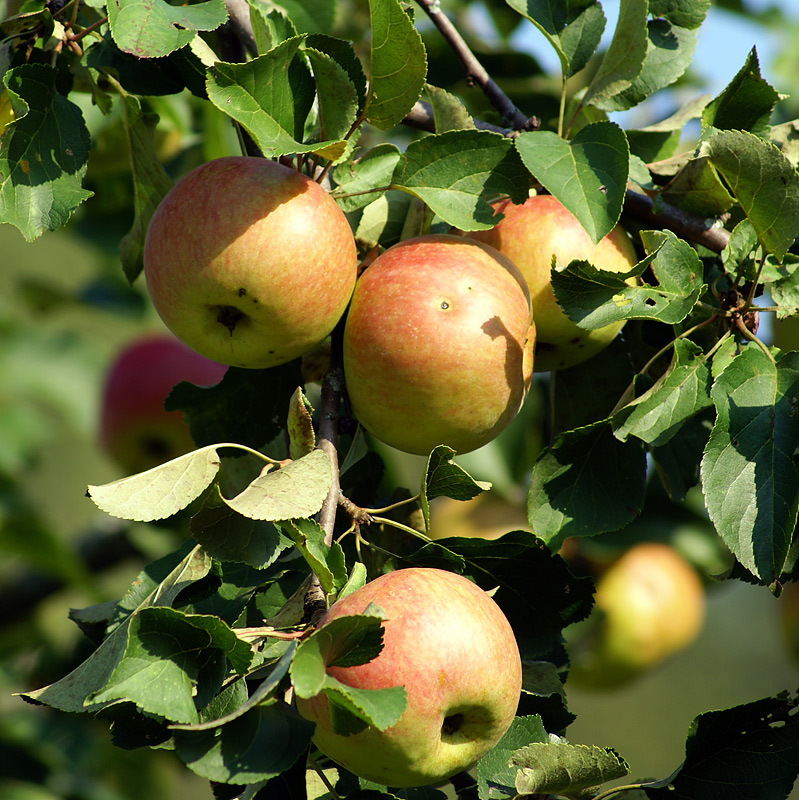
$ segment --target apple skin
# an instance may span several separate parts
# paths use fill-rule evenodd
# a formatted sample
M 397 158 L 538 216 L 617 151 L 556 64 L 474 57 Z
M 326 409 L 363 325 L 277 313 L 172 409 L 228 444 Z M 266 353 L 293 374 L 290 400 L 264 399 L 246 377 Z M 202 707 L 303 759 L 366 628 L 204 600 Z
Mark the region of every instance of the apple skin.
M 570 320 L 558 304 L 551 286 L 551 268 L 553 254 L 559 264 L 565 266 L 574 260 L 586 260 L 599 269 L 611 272 L 628 272 L 638 261 L 632 243 L 624 230 L 618 225 L 596 245 L 579 222 L 555 197 L 548 195 L 533 195 L 520 206 L 504 199 L 492 205 L 505 216 L 493 229 L 466 233 L 468 237 L 491 245 L 513 261 L 525 277 L 529 288 L 537 331 L 535 369 L 540 372 L 558 370 L 573 366 L 597 354 L 613 340 L 625 323 L 616 323 L 594 330 L 583 330 Z
M 182 413 L 178 411 L 167 412 L 164 408 L 165 399 L 175 385 L 184 380 L 199 385 L 211 385 L 219 383 L 228 367 L 203 357 L 170 335 L 153 334 L 129 343 L 117 356 L 106 374 L 101 400 L 99 441 L 102 449 L 128 474 L 142 472 L 190 451 L 195 447 Z
M 298 172 L 268 159 L 247 157 L 220 157 L 188 172 L 167 194 L 154 213 L 145 238 L 144 271 L 152 303 L 168 328 L 194 350 L 219 363 L 250 368 L 272 367 L 301 356 L 323 340 L 341 318 L 351 295 L 357 272 L 357 252 L 351 229 L 342 211 L 322 187 Z
M 448 234 L 420 236 L 400 242 L 382 253 L 362 274 L 355 287 L 344 330 L 343 359 L 347 388 L 354 414 L 366 430 L 385 443 L 405 452 L 424 455 L 442 443 L 461 453 L 476 449 L 497 436 L 519 411 L 530 384 L 535 336 L 529 301 L 523 277 L 509 260 L 484 244 Z
M 470 766 L 495 745 L 509 727 L 515 715 L 521 691 L 521 659 L 512 628 L 497 604 L 478 586 L 462 576 L 438 569 L 408 568 L 382 575 L 334 604 L 320 620 L 319 626 L 339 617 L 362 613 L 372 601 L 385 611 L 383 651 L 369 663 L 351 667 L 328 667 L 328 674 L 354 688 L 371 689 L 405 686 L 408 706 L 396 724 L 383 732 L 371 727 L 350 737 L 332 732 L 326 695 L 321 694 L 309 699 L 296 698 L 299 713 L 316 724 L 314 743 L 323 753 L 358 776 L 395 788 L 439 784 Z
M 596 587 L 594 612 L 581 632 L 582 638 L 571 640 L 570 652 L 572 663 L 568 679 L 571 684 L 588 688 L 615 688 L 628 683 L 686 647 L 699 636 L 705 617 L 705 594 L 703 585 L 694 567 L 669 545 L 653 542 L 644 542 L 633 546 L 599 576 Z

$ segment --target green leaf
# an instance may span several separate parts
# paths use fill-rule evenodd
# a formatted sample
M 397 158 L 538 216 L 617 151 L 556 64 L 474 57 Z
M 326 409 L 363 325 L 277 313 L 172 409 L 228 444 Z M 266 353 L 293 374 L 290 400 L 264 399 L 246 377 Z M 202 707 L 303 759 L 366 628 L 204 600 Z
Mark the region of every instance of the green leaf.
M 648 256 L 627 274 L 602 272 L 585 261 L 572 262 L 566 269 L 552 271 L 552 286 L 559 304 L 563 307 L 569 317 L 582 328 L 593 329 L 626 319 L 652 319 L 668 324 L 675 324 L 685 319 L 705 290 L 702 265 L 696 252 L 692 247 L 669 231 L 643 231 L 640 235 Z M 624 280 L 630 276 L 640 275 L 648 265 L 651 269 L 660 285 L 640 284 L 631 287 Z
M 650 0 L 649 5 L 650 14 L 654 17 L 663 17 L 678 26 L 691 29 L 700 27 L 711 5 L 711 0 Z
M 242 716 L 221 727 L 205 731 L 175 730 L 175 749 L 178 756 L 192 771 L 204 778 L 222 783 L 249 784 L 270 779 L 285 771 L 307 752 L 313 730 L 313 723 L 301 719 L 294 710 L 281 701 L 255 707 Z
M 365 207 L 357 226 L 355 234 L 356 243 L 361 251 L 367 251 L 377 246 L 387 247 L 399 241 L 402 235 L 404 224 L 413 198 L 404 191 L 388 191 Z
M 653 788 L 646 787 L 647 796 L 652 800 L 726 800 L 736 796 L 750 800 L 769 800 L 788 797 L 799 772 L 799 716 L 796 712 L 798 699 L 785 693 L 728 709 L 708 712 L 694 719 L 688 732 L 685 751 L 685 760 L 675 775 Z
M 603 56 L 598 69 L 580 102 L 585 105 L 592 104 L 602 107 L 602 101 L 615 96 L 629 87 L 641 71 L 647 51 L 647 28 L 648 0 L 621 0 L 617 23 L 612 40 Z
M 392 188 L 405 190 L 423 200 L 431 210 L 449 224 L 463 230 L 484 230 L 493 227 L 498 221 L 489 201 L 500 194 L 507 194 L 518 203 L 527 198 L 529 185 L 511 140 L 499 134 L 488 131 L 462 130 L 427 136 L 411 143 L 400 157 L 391 182 Z
M 190 43 L 199 31 L 213 31 L 227 21 L 228 15 L 223 0 L 210 0 L 190 5 L 172 5 L 162 0 L 110 0 L 107 4 L 108 19 L 112 36 L 119 49 L 140 58 L 155 58 L 166 55 Z
M 366 121 L 381 130 L 387 130 L 399 124 L 419 99 L 425 84 L 427 71 L 427 57 L 421 37 L 414 27 L 412 20 L 404 10 L 398 0 L 369 0 L 371 27 L 371 76 Z
M 264 569 L 271 565 L 280 554 L 291 545 L 291 541 L 286 538 L 275 525 L 270 522 L 254 520 L 236 513 L 226 504 L 217 486 L 204 498 L 204 504 L 191 519 L 190 524 L 191 533 L 213 558 L 223 561 L 229 561 L 246 564 L 257 569 Z
M 564 77 L 572 76 L 586 65 L 600 43 L 606 22 L 600 3 L 594 0 L 522 0 L 506 0 L 509 6 L 532 22 L 546 37 L 558 55 Z
M 452 130 L 475 130 L 475 123 L 462 101 L 456 96 L 438 87 L 427 84 L 426 90 L 433 112 L 435 123 L 435 133 L 441 133 Z
M 158 119 L 156 115 L 143 113 L 138 98 L 127 94 L 122 100 L 125 119 L 125 127 L 130 153 L 131 171 L 133 182 L 134 223 L 120 243 L 120 257 L 126 278 L 132 285 L 143 269 L 144 241 L 148 225 L 156 208 L 173 185 L 156 152 L 153 137 Z
M 299 697 L 310 698 L 318 694 L 324 689 L 327 666 L 351 666 L 366 663 L 379 655 L 383 647 L 383 622 L 385 615 L 375 604 L 369 604 L 362 614 L 336 618 L 315 631 L 302 641 L 292 662 L 290 673 L 295 691 Z
M 299 32 L 316 33 L 329 33 L 335 22 L 336 0 L 280 0 L 280 6 L 287 13 Z
M 600 421 L 592 425 L 562 434 L 553 445 L 542 452 L 533 466 L 527 501 L 528 520 L 538 536 L 556 550 L 567 536 L 590 536 L 624 527 L 642 512 L 645 496 L 646 458 L 642 444 L 635 438 L 622 443 L 615 438 L 608 421 Z
M 511 758 L 511 764 L 519 769 L 516 779 L 516 789 L 519 794 L 574 794 L 578 791 L 629 775 L 629 766 L 613 749 L 595 746 L 573 745 L 565 742 L 534 743 L 514 753 Z
M 352 42 L 320 34 L 312 34 L 306 37 L 304 46 L 326 54 L 331 58 L 341 67 L 356 90 L 358 107 L 361 110 L 365 104 L 367 92 L 367 80 L 362 64 L 355 51 Z
M 742 68 L 720 94 L 707 105 L 702 115 L 703 134 L 710 128 L 714 129 L 748 131 L 764 139 L 770 139 L 770 127 L 769 123 L 775 104 L 780 98 L 779 93 L 762 78 L 756 49 L 753 48 Z
M 174 729 L 187 730 L 211 730 L 225 725 L 242 716 L 252 709 L 273 697 L 280 687 L 282 680 L 288 673 L 292 660 L 297 648 L 297 640 L 287 642 L 286 650 L 255 691 L 248 698 L 245 681 L 241 680 L 231 685 L 242 688 L 238 691 L 243 691 L 243 697 L 237 692 L 238 703 L 232 700 L 230 708 L 221 705 L 218 701 L 223 694 L 218 695 L 216 699 L 201 711 L 201 722 L 193 724 L 178 724 L 169 727 Z
M 114 517 L 137 521 L 150 521 L 168 518 L 187 506 L 207 488 L 219 470 L 221 462 L 214 446 L 209 446 L 179 457 L 152 469 L 114 482 L 98 486 L 90 485 L 87 493 L 99 508 Z
M 97 710 L 84 703 L 88 696 L 102 689 L 122 657 L 127 643 L 127 628 L 134 615 L 130 612 L 90 656 L 71 672 L 53 684 L 21 695 L 33 702 L 41 703 L 66 712 L 81 712 Z M 142 576 L 138 578 L 132 589 L 119 605 L 132 612 L 155 606 L 169 606 L 185 588 L 206 576 L 211 568 L 211 561 L 200 547 L 193 547 L 161 581 L 155 583 Z
M 250 3 L 250 17 L 258 54 L 263 54 L 273 49 L 286 40 L 297 37 L 298 33 L 297 29 L 286 13 L 283 8 L 269 8 L 261 3 Z
M 3 82 L 15 118 L 0 129 L 0 223 L 9 223 L 18 228 L 27 240 L 31 241 L 46 230 L 55 230 L 64 225 L 82 202 L 92 196 L 92 192 L 82 188 L 90 146 L 90 138 L 80 109 L 57 91 L 57 75 L 55 69 L 39 64 L 28 64 L 9 69 L 3 76 Z
M 316 84 L 320 133 L 322 140 L 340 141 L 348 136 L 359 112 L 359 100 L 357 91 L 344 68 L 329 54 L 306 46 L 303 51 L 309 59 Z
M 512 531 L 494 540 L 487 540 L 470 537 L 450 537 L 423 544 L 414 552 L 406 556 L 408 561 L 417 566 L 449 569 L 467 575 L 486 591 L 490 591 L 510 622 L 516 634 L 523 661 L 542 660 L 553 655 L 562 659 L 558 662 L 564 665 L 568 662 L 562 647 L 562 629 L 567 625 L 584 619 L 589 613 L 593 600 L 593 581 L 589 578 L 575 577 L 562 557 L 552 552 L 539 538 L 525 531 Z
M 298 459 L 312 452 L 316 444 L 316 439 L 312 421 L 313 407 L 300 386 L 293 394 L 289 403 L 289 410 L 286 430 L 288 434 L 290 443 L 290 458 Z
M 333 730 L 340 735 L 356 733 L 365 728 L 364 723 L 381 731 L 391 727 L 399 720 L 407 705 L 405 688 L 400 686 L 381 689 L 360 689 L 349 686 L 326 674 L 322 690 L 329 702 Z M 347 713 L 337 718 L 345 724 L 337 724 L 336 709 L 342 709 Z M 362 724 L 352 724 L 351 716 Z
M 255 520 L 279 521 L 311 516 L 319 511 L 332 485 L 332 472 L 328 456 L 322 450 L 315 450 L 279 469 L 271 469 L 254 480 L 241 492 L 232 499 L 225 499 L 226 504 L 238 513 Z
M 685 338 L 674 341 L 674 354 L 670 366 L 650 389 L 617 412 L 612 421 L 616 437 L 623 441 L 632 435 L 653 446 L 661 446 L 670 440 L 688 419 L 692 417 L 702 409 L 712 405 L 710 394 L 711 377 L 710 368 L 700 347 Z
M 274 439 L 282 429 L 282 421 L 286 419 L 292 394 L 302 382 L 301 361 L 297 359 L 284 365 L 262 370 L 243 369 L 234 367 L 228 368 L 221 382 L 211 387 L 200 387 L 188 382 L 181 382 L 167 396 L 164 406 L 167 411 L 179 410 L 183 412 L 188 422 L 192 438 L 199 447 L 221 442 L 234 442 L 258 449 Z
M 459 465 L 454 462 L 455 451 L 445 445 L 439 445 L 433 450 L 428 458 L 426 469 L 420 492 L 420 501 L 425 521 L 425 527 L 429 528 L 430 521 L 429 502 L 432 498 L 443 496 L 463 501 L 468 500 L 491 488 L 491 484 L 483 481 L 476 481 Z
M 252 659 L 252 651 L 247 643 L 237 638 L 231 629 L 218 617 L 206 615 L 188 615 L 170 608 L 144 608 L 133 617 L 127 631 L 127 644 L 121 659 L 102 688 L 85 699 L 86 705 L 119 701 L 130 701 L 143 711 L 177 722 L 194 723 L 199 720 L 192 694 L 199 674 L 198 657 L 205 651 L 212 649 L 223 651 L 238 674 L 244 674 Z
M 629 149 L 624 132 L 614 123 L 605 121 L 585 125 L 570 142 L 550 131 L 523 132 L 516 140 L 516 147 L 524 163 L 533 175 L 579 220 L 594 242 L 598 242 L 613 229 L 619 219 L 625 195 L 629 166 Z
M 212 103 L 243 126 L 253 138 L 264 155 L 272 157 L 281 155 L 314 152 L 329 158 L 342 153 L 345 146 L 344 142 L 303 143 L 304 127 L 314 101 L 314 83 L 307 67 L 297 54 L 304 38 L 297 37 L 281 43 L 268 52 L 245 63 L 217 63 L 208 73 L 207 86 L 208 96 Z
M 380 196 L 375 190 L 384 190 L 390 185 L 395 170 L 400 159 L 400 152 L 396 145 L 389 143 L 383 143 L 375 146 L 358 158 L 334 168 L 332 177 L 337 187 L 333 195 L 343 211 L 350 212 L 374 202 Z M 356 194 L 352 197 L 339 197 L 338 194 Z
M 478 761 L 476 766 L 479 796 L 483 798 L 495 797 L 495 791 L 513 798 L 516 794 L 516 776 L 519 768 L 511 764 L 511 758 L 514 752 L 534 742 L 545 743 L 550 741 L 549 736 L 538 716 L 517 717 L 513 719 L 510 727 L 496 745 Z
M 719 216 L 729 211 L 735 202 L 711 161 L 706 155 L 689 159 L 669 182 L 662 192 L 662 198 L 667 202 L 697 216 L 710 217 Z
M 775 364 L 758 346 L 753 344 L 745 347 L 715 380 L 711 393 L 718 414 L 701 465 L 702 486 L 708 513 L 719 534 L 741 564 L 767 585 L 780 576 L 787 557 L 799 507 L 799 475 L 795 462 L 799 423 L 796 413 L 796 399 L 799 394 L 799 353 L 788 353 Z
M 697 40 L 698 31 L 694 28 L 685 28 L 671 22 L 667 18 L 656 16 L 648 22 L 648 46 L 642 69 L 629 88 L 596 104 L 605 111 L 623 111 L 635 106 L 658 91 L 672 84 L 680 78 L 692 62 Z M 695 7 L 702 14 L 701 7 L 698 2 Z M 706 10 L 706 0 L 701 0 Z
M 333 594 L 346 583 L 347 576 L 344 555 L 340 545 L 336 541 L 329 547 L 324 541 L 325 535 L 324 531 L 318 523 L 309 519 L 293 519 L 281 521 L 281 526 L 286 534 L 291 538 L 306 561 L 318 578 L 323 589 L 326 594 Z
M 708 138 L 702 148 L 724 178 L 733 194 L 757 232 L 761 242 L 768 251 L 781 259 L 799 233 L 799 175 L 790 162 L 776 146 L 750 133 L 739 131 L 722 131 Z

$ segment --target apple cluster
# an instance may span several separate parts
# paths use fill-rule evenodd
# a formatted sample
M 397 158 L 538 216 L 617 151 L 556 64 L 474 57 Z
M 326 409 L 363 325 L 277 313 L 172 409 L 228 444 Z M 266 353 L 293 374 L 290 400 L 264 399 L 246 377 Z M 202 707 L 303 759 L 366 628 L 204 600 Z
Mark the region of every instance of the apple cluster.
M 608 271 L 626 272 L 637 261 L 630 241 L 619 227 L 596 246 L 577 220 L 552 196 L 534 196 L 519 206 L 503 200 L 494 206 L 505 218 L 490 231 L 420 236 L 400 242 L 379 255 L 358 280 L 357 248 L 346 216 L 317 181 L 272 160 L 247 157 L 224 157 L 203 164 L 184 176 L 161 201 L 148 227 L 144 251 L 144 272 L 152 303 L 169 330 L 197 352 L 221 364 L 258 369 L 275 366 L 304 355 L 324 341 L 348 310 L 344 331 L 344 368 L 347 388 L 355 416 L 373 436 L 400 450 L 424 455 L 443 443 L 462 453 L 476 449 L 497 436 L 518 413 L 534 371 L 565 368 L 594 355 L 611 341 L 621 325 L 586 332 L 576 326 L 557 305 L 549 282 L 553 258 L 560 263 L 583 258 Z

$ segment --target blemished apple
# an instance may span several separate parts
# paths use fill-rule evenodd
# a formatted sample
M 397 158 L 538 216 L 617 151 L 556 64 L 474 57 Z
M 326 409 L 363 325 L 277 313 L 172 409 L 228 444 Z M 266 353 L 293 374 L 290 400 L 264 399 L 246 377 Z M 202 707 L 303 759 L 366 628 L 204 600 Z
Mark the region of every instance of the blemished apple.
M 313 740 L 320 751 L 356 775 L 394 788 L 439 784 L 471 766 L 498 742 L 510 725 L 516 713 L 521 689 L 521 659 L 513 631 L 501 609 L 487 593 L 463 576 L 437 569 L 409 568 L 384 574 L 334 604 L 320 620 L 319 626 L 339 617 L 361 613 L 373 602 L 385 612 L 384 647 L 374 660 L 357 666 L 328 668 L 329 675 L 354 688 L 375 689 L 404 685 L 408 704 L 397 723 L 383 731 L 370 727 L 356 735 L 344 736 L 332 732 L 327 698 L 323 693 L 309 699 L 296 698 L 300 715 L 316 723 Z
M 623 685 L 650 670 L 687 646 L 697 638 L 703 625 L 706 605 L 704 588 L 695 568 L 673 548 L 663 543 L 644 542 L 633 546 L 601 574 L 597 581 L 594 610 L 577 637 L 570 640 L 571 669 L 569 675 L 569 683 L 588 688 L 614 688 Z
M 563 369 L 578 364 L 597 354 L 613 340 L 623 326 L 623 321 L 593 330 L 581 329 L 568 317 L 558 304 L 551 286 L 551 271 L 553 254 L 559 265 L 565 266 L 574 260 L 586 260 L 599 269 L 616 273 L 629 271 L 638 261 L 631 241 L 623 228 L 617 226 L 596 245 L 579 222 L 555 197 L 548 195 L 533 195 L 519 206 L 505 199 L 494 204 L 495 209 L 506 216 L 494 227 L 486 231 L 468 232 L 468 237 L 493 246 L 514 262 L 526 279 L 530 292 L 537 332 L 535 368 L 539 372 Z
M 421 236 L 402 241 L 378 256 L 357 281 L 346 321 L 343 340 L 344 371 L 349 398 L 356 418 L 376 438 L 407 453 L 426 454 L 442 443 L 461 453 L 476 449 L 496 437 L 517 414 L 530 384 L 535 336 L 528 293 L 521 274 L 510 261 L 488 245 L 446 234 Z
M 219 363 L 248 368 L 272 367 L 301 356 L 327 337 L 345 311 L 356 279 L 357 255 L 353 235 L 343 212 L 321 186 L 299 172 L 267 159 L 247 157 L 222 157 L 201 165 L 180 179 L 160 203 L 148 227 L 144 251 L 144 274 L 153 305 L 168 328 L 195 351 Z
M 204 386 L 218 384 L 228 367 L 203 357 L 170 335 L 154 334 L 132 341 L 118 354 L 106 373 L 101 400 L 99 441 L 102 448 L 127 474 L 142 472 L 190 451 L 195 447 L 181 411 L 164 411 L 164 400 L 178 382 L 185 381 Z

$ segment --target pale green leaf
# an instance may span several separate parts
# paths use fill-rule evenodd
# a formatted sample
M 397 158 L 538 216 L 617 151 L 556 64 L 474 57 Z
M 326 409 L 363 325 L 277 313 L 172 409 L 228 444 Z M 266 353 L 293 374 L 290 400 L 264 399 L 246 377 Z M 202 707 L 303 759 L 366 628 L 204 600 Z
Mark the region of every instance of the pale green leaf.
M 150 470 L 107 484 L 88 487 L 88 494 L 99 508 L 114 517 L 137 521 L 150 521 L 168 518 L 187 506 L 207 488 L 219 470 L 221 461 L 214 446 L 209 446 L 184 455 Z

